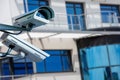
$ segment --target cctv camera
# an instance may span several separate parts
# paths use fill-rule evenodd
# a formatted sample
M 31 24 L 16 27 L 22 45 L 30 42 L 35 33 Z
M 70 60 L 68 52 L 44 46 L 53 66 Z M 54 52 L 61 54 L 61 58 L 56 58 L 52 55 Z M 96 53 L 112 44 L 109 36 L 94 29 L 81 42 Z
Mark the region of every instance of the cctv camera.
M 51 8 L 47 6 L 42 6 L 44 7 L 41 7 L 35 10 L 22 15 L 18 16 L 13 19 L 14 26 L 25 28 L 29 30 L 31 30 L 31 29 L 39 26 L 44 25 L 50 22 L 48 21 L 53 18 L 54 18 L 54 12 L 52 8 L 51 10 Z
M 37 62 L 43 60 L 48 57 L 50 56 L 50 55 L 43 51 L 38 48 L 37 48 L 31 44 L 27 42 L 26 42 L 23 40 L 19 38 L 14 35 L 9 34 L 5 33 L 4 33 L 1 38 L 3 40 L 2 43 L 9 47 L 13 46 L 12 47 L 12 49 L 19 53 L 23 52 L 24 54 L 25 52 L 24 56 L 32 60 L 33 61 Z M 21 56 L 23 56 L 22 54 Z

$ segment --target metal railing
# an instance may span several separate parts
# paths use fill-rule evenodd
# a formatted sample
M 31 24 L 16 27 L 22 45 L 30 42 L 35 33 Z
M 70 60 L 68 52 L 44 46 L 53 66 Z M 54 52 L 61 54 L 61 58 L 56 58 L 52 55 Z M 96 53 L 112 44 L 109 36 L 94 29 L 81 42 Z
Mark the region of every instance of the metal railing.
M 0 80 L 56 80 L 60 77 L 59 76 L 51 75 L 52 76 L 44 75 L 45 76 L 39 75 L 9 75 L 7 76 L 0 76 Z M 64 79 L 65 76 L 60 76 Z M 79 80 L 77 78 L 75 79 L 74 77 L 74 80 Z M 71 75 L 69 75 L 68 78 L 70 77 L 71 79 Z M 78 75 L 79 77 L 79 74 Z
M 85 30 L 92 28 L 97 28 L 112 27 L 116 26 L 119 27 L 120 25 L 120 18 L 115 12 L 109 11 L 104 11 L 102 12 L 97 12 L 86 14 L 77 15 L 73 15 L 69 14 L 71 15 L 63 14 L 56 14 L 56 16 L 54 20 L 53 20 L 48 24 L 43 27 L 41 27 L 41 29 L 46 30 L 73 30 L 71 31 L 76 30 L 82 31 Z
M 30 75 L 9 75 L 5 76 L 0 76 L 0 80 L 39 80 L 38 77 Z

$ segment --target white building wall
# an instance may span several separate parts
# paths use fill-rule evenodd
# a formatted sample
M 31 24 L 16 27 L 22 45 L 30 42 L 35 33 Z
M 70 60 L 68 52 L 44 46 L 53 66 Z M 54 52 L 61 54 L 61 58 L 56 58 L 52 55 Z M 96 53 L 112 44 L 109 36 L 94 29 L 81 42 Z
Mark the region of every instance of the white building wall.
M 85 11 L 86 16 L 85 14 L 86 18 L 85 21 L 86 19 L 86 28 L 88 29 L 97 28 L 102 26 L 101 23 L 102 23 L 101 18 L 100 8 L 100 4 L 97 2 L 86 2 L 85 6 L 84 4 L 85 10 Z
M 11 22 L 11 17 L 10 4 L 8 0 L 1 0 L 0 5 L 0 23 L 5 24 L 11 24 L 12 20 Z
M 101 17 L 99 11 L 100 13 L 100 4 L 110 4 L 119 5 L 120 1 L 120 0 L 73 0 L 75 1 L 71 0 L 50 0 L 50 7 L 52 7 L 53 8 L 55 12 L 55 16 L 54 21 L 53 21 L 49 24 L 48 24 L 43 27 L 39 27 L 39 29 L 45 30 L 43 29 L 49 30 L 47 29 L 51 30 L 55 29 L 60 30 L 67 30 L 69 29 L 67 23 L 68 25 L 67 21 L 66 8 L 65 2 L 72 2 L 83 3 L 84 5 L 85 14 L 86 20 L 85 18 L 87 26 L 85 27 L 88 29 L 96 27 L 100 27 L 104 25 L 101 22 Z M 24 11 L 24 7 L 23 0 L 1 0 L 0 7 L 1 12 L 0 14 L 1 20 L 0 18 L 0 23 L 9 24 L 11 25 L 12 23 L 12 18 L 14 18 L 14 17 L 24 13 L 25 9 Z M 34 29 L 37 30 L 38 30 L 38 28 Z
M 12 18 L 21 14 L 24 13 L 24 9 L 23 6 L 24 8 L 23 4 L 23 0 L 1 0 L 0 5 L 0 23 L 5 24 L 12 25 Z
M 50 80 L 48 79 L 55 80 L 62 80 L 60 79 L 67 80 L 81 80 L 80 69 L 79 63 L 78 60 L 78 56 L 76 44 L 75 40 L 71 39 L 55 38 L 46 38 L 44 39 L 33 39 L 32 41 L 35 46 L 40 48 L 41 49 L 49 50 L 58 49 L 67 49 L 71 50 L 72 57 L 73 67 L 74 72 L 58 73 L 40 74 L 33 75 L 33 77 L 36 76 L 40 78 L 42 80 Z M 67 22 L 66 11 L 66 7 L 65 2 L 80 2 L 84 3 L 85 13 L 86 14 L 90 14 L 86 16 L 87 29 L 94 28 L 97 24 L 99 26 L 101 23 L 100 15 L 99 13 L 95 14 L 92 14 L 92 13 L 101 11 L 100 10 L 100 3 L 105 4 L 113 4 L 117 5 L 120 4 L 120 0 L 107 0 L 107 2 L 102 0 L 103 1 L 96 2 L 96 0 L 50 0 L 50 6 L 54 9 L 55 13 L 55 14 L 64 15 L 66 16 L 64 18 L 58 17 L 60 16 L 54 15 L 56 16 L 54 20 L 53 24 L 56 23 L 54 26 L 49 27 L 50 24 L 46 25 L 47 29 L 61 28 L 62 29 L 68 29 L 68 26 L 66 26 Z M 0 23 L 5 24 L 12 24 L 12 18 L 20 14 L 24 13 L 24 7 L 23 0 L 1 0 L 0 5 Z M 59 24 L 64 24 L 62 25 L 57 25 Z M 95 22 L 96 24 L 94 24 Z

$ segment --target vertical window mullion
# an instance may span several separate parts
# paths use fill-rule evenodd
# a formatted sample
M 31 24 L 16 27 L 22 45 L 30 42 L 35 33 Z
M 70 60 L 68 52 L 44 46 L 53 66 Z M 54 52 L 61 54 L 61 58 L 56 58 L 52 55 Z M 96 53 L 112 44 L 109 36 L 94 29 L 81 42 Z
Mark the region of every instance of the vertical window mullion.
M 71 69 L 73 71 L 72 61 L 71 54 L 68 54 L 67 52 L 67 56 L 69 60 L 70 71 Z M 69 52 L 70 52 L 70 51 L 69 50 Z
M 44 60 L 44 72 L 47 72 L 46 64 L 46 60 Z
M 25 66 L 25 71 L 27 75 L 28 73 L 28 67 L 27 63 L 26 58 L 24 58 L 25 60 L 25 64 L 24 62 Z
M 111 68 L 112 70 L 111 66 L 110 55 L 110 53 L 109 52 L 107 40 L 106 41 L 106 47 L 108 56 L 108 60 L 110 69 L 110 76 L 111 80 L 112 80 L 112 75 Z
M 61 62 L 62 66 L 62 70 L 64 71 L 64 67 L 62 54 L 63 51 L 60 51 Z

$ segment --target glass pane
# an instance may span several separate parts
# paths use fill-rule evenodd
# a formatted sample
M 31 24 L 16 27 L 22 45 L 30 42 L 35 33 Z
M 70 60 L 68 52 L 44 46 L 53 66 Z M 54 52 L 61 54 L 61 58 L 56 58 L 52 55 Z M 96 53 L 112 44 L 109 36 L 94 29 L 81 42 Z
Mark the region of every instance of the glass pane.
M 38 8 L 40 6 L 36 5 L 28 5 L 29 8 L 27 9 L 30 11 Z
M 39 0 L 28 0 L 28 2 L 27 0 L 28 4 L 38 4 Z
M 45 66 L 44 61 L 40 61 L 42 62 L 36 62 L 36 66 L 37 72 L 45 72 Z
M 39 5 L 40 3 L 40 6 L 44 6 L 48 5 L 47 1 L 40 1 Z
M 59 50 L 45 50 L 45 52 L 50 54 L 51 55 L 60 55 L 61 53 L 61 51 Z
M 102 14 L 102 22 L 108 23 L 109 21 L 109 16 L 110 16 L 108 12 L 104 12 L 100 13 Z
M 67 16 L 68 20 L 68 24 L 70 25 L 71 23 L 70 16 L 69 15 Z
M 14 72 L 15 75 L 26 74 L 26 71 L 23 69 L 16 69 Z
M 79 21 L 80 20 L 78 16 L 73 16 L 72 20 L 73 18 L 72 22 L 73 20 L 73 29 L 76 30 L 80 30 L 80 26 Z
M 75 7 L 79 7 L 78 8 L 82 7 L 81 4 L 76 4 Z
M 66 50 L 61 50 L 60 53 L 61 51 L 61 55 L 63 55 L 68 56 L 70 53 L 70 51 Z
M 67 56 L 63 56 L 62 58 L 64 71 L 72 71 L 72 68 L 69 57 Z
M 70 15 L 68 14 L 73 14 L 72 17 L 74 14 L 74 9 L 72 8 L 67 8 L 67 14 Z
M 27 63 L 27 74 L 32 74 L 33 72 L 33 64 L 31 63 Z
M 79 15 L 83 15 L 83 9 L 81 8 L 76 8 L 76 14 Z
M 114 45 L 109 45 L 108 49 L 109 48 L 110 59 L 111 65 L 120 65 L 120 45 L 118 44 Z
M 112 67 L 112 76 L 113 80 L 120 80 L 120 66 L 118 67 Z
M 25 63 L 14 63 L 14 67 L 17 68 L 25 68 Z
M 62 71 L 61 57 L 59 56 L 52 56 L 46 59 L 46 71 L 49 72 L 58 72 Z
M 2 63 L 2 68 L 3 72 L 2 70 L 3 73 L 1 74 L 6 75 L 10 75 L 9 64 L 7 63 Z
M 89 64 L 87 60 L 87 52 L 86 54 L 85 50 L 80 50 L 80 54 L 81 64 L 83 65 L 81 65 L 84 73 L 87 74 L 88 72 L 88 64 Z
M 112 6 L 112 10 L 119 10 L 119 6 L 115 5 L 117 6 L 113 5 L 115 6 Z
M 67 3 L 66 6 L 69 7 L 73 7 L 73 4 L 71 3 Z
M 14 71 L 15 75 L 24 74 L 26 74 L 25 65 L 25 63 L 14 63 Z
M 99 68 L 97 69 L 93 69 L 89 70 L 89 80 L 111 80 L 111 78 L 109 74 L 108 73 L 105 68 Z
M 104 10 L 111 10 L 111 6 L 103 5 L 101 5 L 101 9 Z
M 80 28 L 81 30 L 85 30 L 85 22 L 84 18 L 85 20 L 84 16 L 80 16 L 79 20 L 80 18 L 79 25 L 80 23 Z
M 106 47 L 107 46 L 96 46 L 98 47 L 94 47 L 83 49 L 79 52 L 81 52 L 81 57 L 86 57 L 86 63 L 90 69 L 91 68 L 94 67 L 107 66 L 109 65 L 108 60 L 107 52 Z M 85 56 L 82 55 L 86 54 L 85 55 Z M 82 62 L 84 60 L 83 58 Z
M 48 2 L 43 0 L 39 1 L 41 0 L 28 0 L 28 9 L 29 11 L 39 8 L 41 6 L 47 6 L 48 4 Z M 24 0 L 24 2 L 25 2 L 25 1 Z

